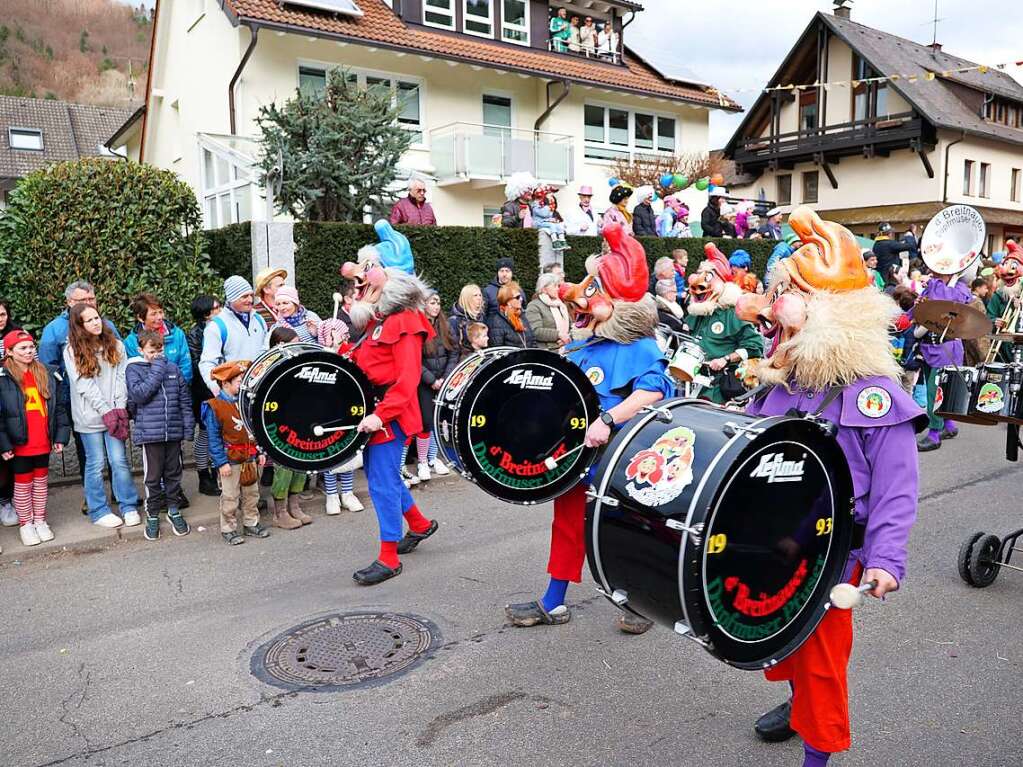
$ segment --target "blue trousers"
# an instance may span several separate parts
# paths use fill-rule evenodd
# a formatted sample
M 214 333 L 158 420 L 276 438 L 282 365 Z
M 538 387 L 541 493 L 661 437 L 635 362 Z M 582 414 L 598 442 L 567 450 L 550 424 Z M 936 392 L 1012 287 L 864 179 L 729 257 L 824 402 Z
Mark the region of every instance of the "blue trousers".
M 403 513 L 414 505 L 411 494 L 402 481 L 400 474 L 401 458 L 406 438 L 397 421 L 385 425 L 395 437 L 389 441 L 383 443 L 367 445 L 364 452 L 364 468 L 368 483 L 370 496 L 377 516 L 381 541 L 399 541 L 403 534 Z

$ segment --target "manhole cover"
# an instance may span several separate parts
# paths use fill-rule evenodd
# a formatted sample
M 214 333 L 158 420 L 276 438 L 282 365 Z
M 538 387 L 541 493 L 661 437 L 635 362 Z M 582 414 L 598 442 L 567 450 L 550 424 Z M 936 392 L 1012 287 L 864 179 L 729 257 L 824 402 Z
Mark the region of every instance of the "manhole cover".
M 266 683 L 292 690 L 315 691 L 337 691 L 392 678 L 413 668 L 421 661 L 439 635 L 436 627 L 422 618 L 392 613 L 348 613 L 330 615 L 300 624 L 263 644 L 252 657 L 251 668 L 253 674 Z

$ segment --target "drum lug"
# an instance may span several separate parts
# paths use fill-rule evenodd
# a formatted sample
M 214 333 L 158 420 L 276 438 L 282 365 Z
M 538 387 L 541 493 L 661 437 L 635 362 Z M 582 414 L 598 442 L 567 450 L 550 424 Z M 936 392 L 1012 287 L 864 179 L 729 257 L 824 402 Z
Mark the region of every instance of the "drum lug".
M 615 605 L 622 606 L 628 603 L 628 593 L 619 589 L 615 589 L 610 596 L 611 600 Z
M 668 409 L 663 407 L 650 406 L 642 408 L 640 412 L 655 414 L 656 418 L 666 423 L 671 423 L 673 420 L 672 412 Z
M 597 501 L 604 505 L 611 507 L 618 507 L 620 504 L 618 500 L 608 496 L 601 495 L 591 488 L 586 491 L 586 497 L 588 500 Z
M 803 417 L 803 419 L 817 426 L 828 436 L 834 436 L 837 432 L 837 426 L 831 421 L 812 414 L 808 414 Z
M 681 621 L 679 621 L 674 624 L 673 629 L 676 634 L 691 640 L 701 645 L 704 649 L 708 649 L 710 645 L 708 641 L 692 633 L 691 627 Z
M 729 437 L 733 437 L 740 433 L 745 435 L 750 441 L 764 432 L 763 428 L 743 426 L 737 423 L 729 421 L 725 423 L 722 429 Z
M 672 519 L 667 519 L 664 524 L 669 528 L 689 534 L 695 546 L 700 546 L 704 529 L 704 523 L 698 523 L 692 526 L 688 526 L 680 521 Z

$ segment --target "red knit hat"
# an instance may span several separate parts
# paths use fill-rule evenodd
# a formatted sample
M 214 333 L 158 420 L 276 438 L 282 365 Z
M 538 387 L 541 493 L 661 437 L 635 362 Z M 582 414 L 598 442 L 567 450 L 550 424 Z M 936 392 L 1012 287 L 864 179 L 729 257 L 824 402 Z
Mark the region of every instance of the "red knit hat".
M 610 248 L 610 252 L 602 256 L 598 268 L 598 273 L 605 292 L 610 298 L 632 302 L 642 299 L 647 290 L 649 281 L 649 270 L 644 249 L 638 241 L 626 233 L 622 226 L 616 222 L 605 226 L 602 233 Z
M 34 342 L 33 336 L 28 332 L 22 329 L 14 329 L 3 335 L 3 345 L 6 350 L 11 350 L 19 343 L 27 341 Z

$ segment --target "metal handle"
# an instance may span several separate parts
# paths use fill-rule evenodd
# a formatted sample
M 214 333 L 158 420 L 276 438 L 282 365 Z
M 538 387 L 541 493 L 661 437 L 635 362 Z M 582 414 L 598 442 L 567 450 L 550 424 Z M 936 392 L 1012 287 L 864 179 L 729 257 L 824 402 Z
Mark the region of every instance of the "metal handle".
M 733 437 L 741 433 L 751 440 L 764 432 L 763 428 L 744 426 L 730 421 L 725 423 L 722 429 L 728 436 Z
M 611 507 L 617 507 L 620 505 L 618 500 L 608 496 L 601 495 L 598 493 L 591 487 L 588 491 L 587 489 L 585 496 L 589 500 L 597 501 L 604 505 Z
M 641 409 L 640 412 L 651 413 L 655 414 L 657 419 L 669 424 L 674 420 L 671 411 L 663 407 L 649 406 Z

